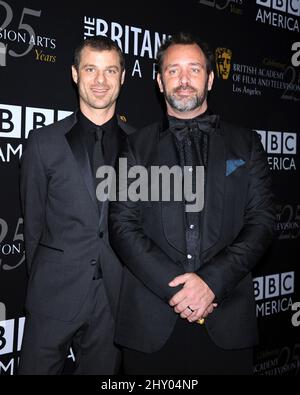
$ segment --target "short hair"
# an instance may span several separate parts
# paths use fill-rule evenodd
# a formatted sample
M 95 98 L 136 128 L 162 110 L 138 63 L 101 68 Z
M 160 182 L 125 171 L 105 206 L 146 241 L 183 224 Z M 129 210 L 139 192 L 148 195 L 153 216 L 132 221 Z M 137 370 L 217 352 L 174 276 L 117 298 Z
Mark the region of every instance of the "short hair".
M 74 67 L 78 70 L 81 58 L 81 54 L 83 49 L 87 47 L 90 47 L 95 50 L 100 51 L 106 51 L 104 50 L 110 51 L 114 50 L 118 53 L 120 60 L 121 70 L 123 71 L 125 68 L 125 60 L 124 55 L 122 51 L 118 45 L 112 40 L 108 37 L 99 35 L 98 36 L 94 36 L 84 40 L 75 50 L 74 53 L 73 63 Z
M 207 73 L 210 74 L 213 69 L 214 56 L 207 43 L 201 40 L 196 36 L 191 33 L 184 32 L 180 32 L 168 38 L 160 47 L 157 53 L 157 59 L 158 71 L 161 75 L 162 70 L 162 66 L 164 59 L 165 54 L 168 48 L 173 45 L 191 45 L 195 44 L 199 46 L 205 56 Z

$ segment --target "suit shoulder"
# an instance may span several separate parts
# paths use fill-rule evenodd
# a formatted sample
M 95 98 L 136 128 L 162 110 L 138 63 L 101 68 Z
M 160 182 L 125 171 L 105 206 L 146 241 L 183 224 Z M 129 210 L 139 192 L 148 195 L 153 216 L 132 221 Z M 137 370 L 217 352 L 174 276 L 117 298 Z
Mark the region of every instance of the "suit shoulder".
M 225 133 L 230 134 L 238 135 L 245 134 L 248 136 L 251 135 L 252 131 L 250 128 L 248 128 L 235 124 L 225 121 L 221 121 L 221 127 Z
M 156 148 L 159 140 L 159 134 L 161 127 L 161 122 L 157 122 L 142 128 L 138 130 L 134 133 L 128 136 L 128 142 L 130 149 L 137 160 L 146 161 L 147 159 Z
M 234 144 L 249 144 L 251 145 L 253 140 L 253 136 L 255 133 L 254 131 L 248 128 L 244 127 L 224 121 L 222 121 L 221 124 L 221 129 L 224 134 L 225 138 L 225 139 L 230 141 Z
M 145 144 L 146 142 L 155 141 L 157 140 L 161 126 L 161 122 L 156 122 L 135 131 L 132 135 L 128 136 L 130 143 L 134 146 L 142 144 Z
M 53 123 L 49 125 L 30 131 L 26 145 L 24 153 L 34 151 L 35 150 L 34 146 L 39 150 L 42 155 L 46 155 L 48 153 L 57 151 L 58 147 L 63 147 L 63 142 L 65 134 L 72 128 L 76 121 L 76 116 L 74 113 L 69 116 L 59 121 Z
M 42 142 L 43 141 L 52 140 L 50 139 L 57 138 L 59 134 L 63 136 L 66 132 L 72 128 L 76 121 L 76 116 L 73 112 L 72 114 L 63 119 L 37 129 L 30 131 L 30 138 L 37 139 Z
M 235 153 L 235 155 L 239 155 L 245 158 L 249 158 L 252 156 L 253 152 L 258 150 L 264 152 L 260 137 L 256 131 L 251 129 L 231 124 L 227 122 L 222 122 L 221 127 L 224 137 L 225 144 L 228 150 L 228 152 Z
M 126 116 L 117 114 L 117 119 L 119 127 L 128 135 L 132 134 L 132 133 L 136 132 L 136 128 L 135 128 L 130 124 L 127 121 L 127 120 Z

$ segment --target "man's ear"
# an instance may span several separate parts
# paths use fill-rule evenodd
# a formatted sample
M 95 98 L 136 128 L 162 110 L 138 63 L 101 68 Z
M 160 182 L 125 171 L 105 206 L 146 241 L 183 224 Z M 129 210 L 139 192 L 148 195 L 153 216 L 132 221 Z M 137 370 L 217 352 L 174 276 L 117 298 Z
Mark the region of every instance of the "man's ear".
M 76 68 L 73 64 L 72 66 L 72 70 L 71 68 L 72 74 L 72 78 L 75 83 L 76 85 L 78 81 L 78 73 Z
M 125 71 L 124 69 L 121 75 L 121 85 L 123 85 L 125 78 Z
M 165 92 L 164 91 L 163 85 L 161 77 L 161 75 L 162 74 L 158 73 L 156 78 L 157 80 L 158 85 L 161 93 Z
M 208 77 L 208 90 L 209 92 L 212 88 L 214 79 L 214 73 L 215 72 L 211 71 Z

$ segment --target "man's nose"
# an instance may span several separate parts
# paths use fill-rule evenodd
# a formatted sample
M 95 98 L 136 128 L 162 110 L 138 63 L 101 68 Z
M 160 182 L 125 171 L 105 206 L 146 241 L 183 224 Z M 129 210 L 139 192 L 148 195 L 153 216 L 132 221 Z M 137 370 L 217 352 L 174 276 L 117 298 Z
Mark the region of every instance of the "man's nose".
M 187 70 L 182 70 L 179 77 L 180 84 L 183 85 L 189 84 L 190 80 L 190 78 L 189 74 Z
M 95 76 L 95 81 L 100 84 L 104 83 L 106 80 L 106 76 L 104 71 L 100 70 L 98 70 Z

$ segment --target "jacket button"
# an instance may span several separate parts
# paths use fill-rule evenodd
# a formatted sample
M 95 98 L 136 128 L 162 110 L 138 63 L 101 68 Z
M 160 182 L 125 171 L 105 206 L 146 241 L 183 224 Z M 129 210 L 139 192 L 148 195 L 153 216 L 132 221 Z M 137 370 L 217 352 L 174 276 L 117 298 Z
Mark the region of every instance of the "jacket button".
M 90 261 L 90 263 L 92 266 L 96 265 L 97 261 L 94 259 Z
M 99 233 L 99 238 L 103 238 L 104 233 L 101 231 Z

